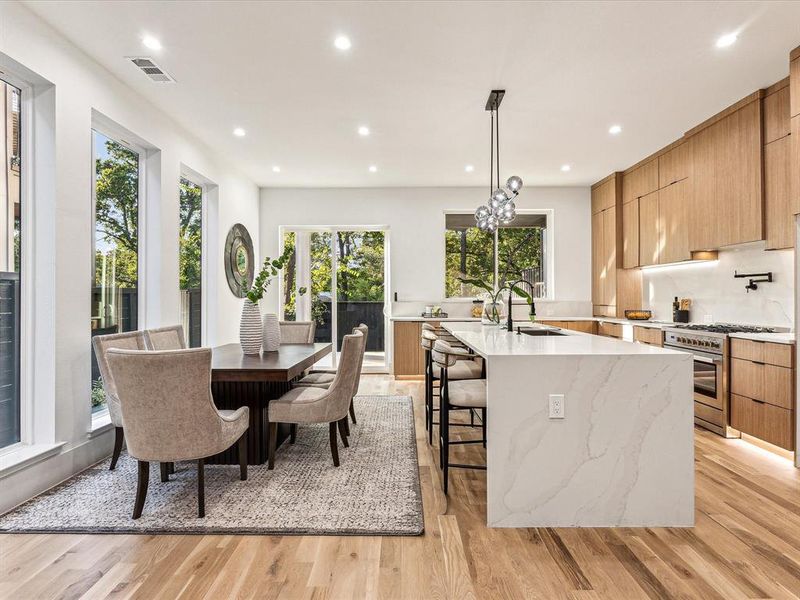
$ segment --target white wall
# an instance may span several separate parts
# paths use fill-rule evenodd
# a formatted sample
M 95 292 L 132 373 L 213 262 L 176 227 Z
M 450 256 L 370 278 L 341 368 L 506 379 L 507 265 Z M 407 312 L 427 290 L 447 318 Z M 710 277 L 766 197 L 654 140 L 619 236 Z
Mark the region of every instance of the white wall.
M 761 242 L 719 252 L 719 261 L 643 269 L 643 285 L 644 307 L 653 310 L 655 319 L 672 320 L 672 302 L 675 296 L 691 298 L 693 302 L 690 315 L 692 321 L 701 322 L 708 316 L 714 321 L 783 327 L 793 327 L 794 299 L 794 255 L 793 250 L 763 251 L 764 243 Z M 758 290 L 747 292 L 745 288 L 747 279 L 734 279 L 734 270 L 744 273 L 773 272 L 774 282 L 759 284 Z
M 397 292 L 399 301 L 392 309 L 396 315 L 405 305 L 414 306 L 427 303 L 442 303 L 444 296 L 444 215 L 446 210 L 460 210 L 472 212 L 487 199 L 487 188 L 369 188 L 277 189 L 265 188 L 261 190 L 261 255 L 274 255 L 278 250 L 278 226 L 319 225 L 388 225 L 390 229 L 391 275 L 392 293 Z M 590 310 L 590 253 L 591 243 L 590 188 L 541 188 L 525 187 L 516 202 L 519 209 L 553 209 L 554 258 L 555 262 L 554 277 L 555 299 L 572 302 Z M 276 289 L 271 289 L 267 299 L 267 310 L 278 311 Z
M 233 222 L 246 224 L 258 249 L 258 187 L 235 168 L 202 144 L 54 31 L 19 3 L 0 3 L 0 52 L 55 84 L 55 250 L 52 257 L 55 273 L 55 326 L 49 337 L 55 348 L 55 442 L 67 442 L 61 453 L 0 480 L 0 511 L 46 488 L 111 452 L 112 436 L 110 432 L 91 438 L 87 433 L 90 422 L 90 319 L 91 243 L 91 186 L 92 182 L 91 129 L 93 108 L 158 149 L 161 163 L 153 167 L 161 176 L 152 186 L 158 193 L 148 198 L 147 217 L 148 254 L 146 258 L 147 313 L 142 328 L 179 322 L 178 261 L 178 184 L 182 163 L 218 185 L 218 205 L 208 213 L 218 219 L 209 238 L 211 277 L 217 284 L 208 306 L 217 317 L 209 324 L 210 344 L 237 340 L 241 301 L 233 297 L 226 284 L 221 260 L 225 235 Z

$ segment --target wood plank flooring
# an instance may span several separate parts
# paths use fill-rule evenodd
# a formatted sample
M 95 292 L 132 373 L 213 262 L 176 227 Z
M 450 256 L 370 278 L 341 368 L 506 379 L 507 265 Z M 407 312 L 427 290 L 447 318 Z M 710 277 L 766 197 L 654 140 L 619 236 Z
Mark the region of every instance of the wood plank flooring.
M 306 599 L 392 598 L 401 599 L 586 599 L 693 598 L 712 599 L 759 598 L 800 598 L 800 473 L 786 460 L 738 440 L 726 440 L 697 428 L 696 433 L 696 527 L 691 529 L 486 529 L 485 524 L 485 472 L 452 470 L 450 499 L 443 496 L 435 449 L 429 447 L 424 434 L 421 384 L 382 376 L 364 376 L 361 393 L 408 394 L 415 398 L 420 474 L 423 488 L 426 534 L 420 537 L 144 536 L 132 535 L 0 535 L 0 599 L 72 598 L 220 599 L 229 598 Z M 473 445 L 455 447 L 465 460 L 483 460 L 483 449 Z M 347 449 L 341 449 L 342 462 L 347 460 Z

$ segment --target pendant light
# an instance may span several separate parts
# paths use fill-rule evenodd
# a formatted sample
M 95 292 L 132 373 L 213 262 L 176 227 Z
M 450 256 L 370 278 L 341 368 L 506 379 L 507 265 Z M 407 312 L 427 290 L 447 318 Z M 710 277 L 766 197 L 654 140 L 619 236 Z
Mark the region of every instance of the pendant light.
M 523 185 L 522 179 L 518 176 L 514 175 L 508 178 L 504 187 L 500 187 L 499 132 L 499 107 L 506 90 L 491 90 L 485 109 L 490 112 L 491 118 L 490 155 L 490 179 L 489 184 L 490 198 L 486 205 L 482 205 L 476 210 L 475 215 L 477 226 L 482 230 L 494 233 L 500 225 L 512 222 L 516 216 L 516 207 L 514 201 Z

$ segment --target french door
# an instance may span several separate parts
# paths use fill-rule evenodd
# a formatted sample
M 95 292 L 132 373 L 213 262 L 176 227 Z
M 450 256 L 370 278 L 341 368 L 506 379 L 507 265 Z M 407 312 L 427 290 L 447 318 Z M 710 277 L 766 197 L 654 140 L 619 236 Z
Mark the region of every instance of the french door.
M 363 367 L 364 371 L 382 372 L 387 370 L 385 341 L 388 322 L 386 317 L 388 257 L 388 231 L 382 228 L 350 228 L 344 227 L 282 228 L 282 247 L 293 246 L 295 250 L 283 274 L 281 292 L 281 311 L 283 320 L 316 321 L 315 342 L 333 342 L 335 350 L 315 366 L 322 369 L 335 369 L 338 363 L 343 336 L 351 332 L 355 326 L 364 323 L 370 328 Z

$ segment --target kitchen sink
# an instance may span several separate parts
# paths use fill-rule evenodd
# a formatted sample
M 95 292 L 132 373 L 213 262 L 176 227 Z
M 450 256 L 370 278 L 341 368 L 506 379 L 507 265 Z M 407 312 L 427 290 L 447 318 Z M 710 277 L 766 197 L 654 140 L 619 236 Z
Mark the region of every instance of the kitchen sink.
M 520 333 L 531 336 L 564 336 L 566 335 L 558 330 L 550 329 L 526 329 L 520 328 Z

